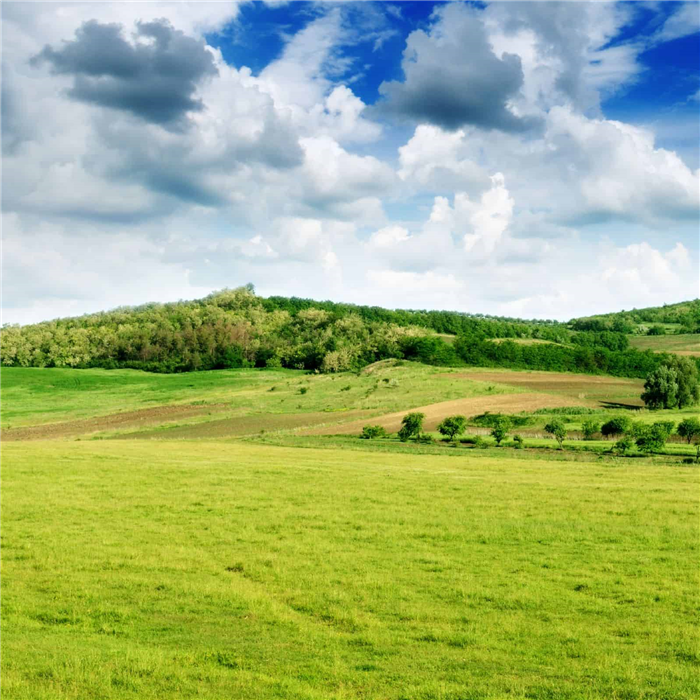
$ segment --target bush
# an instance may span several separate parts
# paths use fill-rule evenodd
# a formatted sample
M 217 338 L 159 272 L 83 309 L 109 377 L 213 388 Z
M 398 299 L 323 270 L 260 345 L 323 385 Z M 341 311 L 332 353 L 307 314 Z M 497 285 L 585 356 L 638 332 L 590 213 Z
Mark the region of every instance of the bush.
M 349 385 L 346 386 L 341 388 L 341 392 L 349 391 L 351 388 L 351 386 Z
M 583 422 L 582 427 L 582 432 L 585 440 L 589 440 L 593 439 L 593 436 L 600 431 L 600 424 L 596 421 L 592 420 L 588 420 Z
M 510 415 L 498 413 L 492 413 L 488 412 L 475 416 L 470 421 L 475 425 L 482 427 L 494 428 L 498 425 L 502 419 L 507 419 L 512 427 L 519 427 L 527 425 L 532 422 L 529 416 Z
M 638 425 L 636 431 L 636 444 L 640 451 L 648 453 L 658 452 L 663 449 L 670 434 L 668 422 L 658 422 L 651 425 Z
M 467 422 L 465 417 L 461 415 L 456 415 L 445 418 L 438 426 L 438 431 L 450 440 L 454 440 L 457 435 L 461 435 L 465 431 Z
M 366 439 L 373 439 L 382 438 L 387 436 L 387 432 L 382 426 L 378 425 L 373 426 L 369 425 L 363 427 L 362 432 L 359 438 Z
M 628 417 L 624 416 L 620 416 L 612 419 L 603 424 L 601 428 L 601 432 L 604 437 L 613 437 L 625 434 L 627 432 L 631 429 L 632 423 Z
M 308 388 L 306 387 L 301 387 L 299 390 L 299 394 L 301 395 L 305 395 L 308 391 Z
M 435 442 L 434 441 L 433 437 L 427 434 L 421 434 L 416 437 L 416 442 L 420 444 L 432 444 Z
M 522 437 L 520 435 L 516 434 L 513 438 L 514 448 L 517 449 L 523 449 L 524 447 L 524 441 Z
M 422 430 L 425 414 L 418 412 L 412 412 L 405 415 L 402 420 L 402 426 L 398 434 L 400 440 L 404 442 L 413 437 L 417 439 Z
M 624 436 L 616 442 L 613 449 L 620 454 L 625 454 L 631 449 L 634 444 L 634 442 L 630 436 Z

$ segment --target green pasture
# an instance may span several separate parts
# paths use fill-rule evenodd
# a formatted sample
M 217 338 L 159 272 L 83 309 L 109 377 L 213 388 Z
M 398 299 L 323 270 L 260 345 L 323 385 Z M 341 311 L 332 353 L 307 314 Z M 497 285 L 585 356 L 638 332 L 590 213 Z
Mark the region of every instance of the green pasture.
M 2 532 L 2 692 L 6 700 L 119 698 L 472 700 L 483 699 L 697 699 L 700 665 L 698 617 L 700 610 L 698 469 L 637 460 L 571 462 L 515 458 L 515 450 L 448 456 L 335 449 L 298 449 L 245 442 L 103 441 L 8 443 L 3 447 Z
M 176 374 L 155 374 L 135 370 L 2 368 L 2 427 L 17 427 L 87 418 L 153 407 L 186 404 L 224 404 L 227 408 L 247 414 L 361 410 L 389 412 L 446 400 L 491 394 L 516 393 L 519 389 L 511 387 L 495 387 L 493 383 L 452 379 L 444 369 L 412 363 L 386 362 L 358 373 L 312 374 L 298 370 L 271 369 L 225 370 Z
M 630 336 L 630 345 L 635 348 L 641 350 L 648 350 L 668 352 L 672 353 L 681 352 L 693 353 L 700 355 L 700 334 L 667 334 L 669 335 L 647 336 Z

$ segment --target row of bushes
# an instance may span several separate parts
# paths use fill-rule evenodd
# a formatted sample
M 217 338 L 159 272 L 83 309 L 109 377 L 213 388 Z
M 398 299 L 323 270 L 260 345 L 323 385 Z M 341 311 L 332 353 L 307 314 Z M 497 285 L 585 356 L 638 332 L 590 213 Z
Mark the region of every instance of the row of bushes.
M 658 452 L 663 449 L 670 436 L 675 432 L 689 443 L 700 442 L 700 421 L 696 418 L 686 418 L 677 425 L 672 421 L 660 421 L 650 424 L 635 422 L 624 416 L 612 418 L 602 425 L 591 420 L 584 422 L 583 427 L 584 439 L 590 440 L 599 433 L 606 437 L 618 437 L 614 447 L 618 453 L 626 454 L 635 444 L 640 452 L 649 453 Z M 410 412 L 403 417 L 398 436 L 402 443 L 412 439 L 418 442 L 431 442 L 430 437 L 423 434 L 424 413 L 418 412 Z M 514 425 L 513 417 L 501 414 L 485 414 L 489 419 L 487 424 L 491 429 L 491 435 L 499 446 L 508 436 Z M 438 426 L 438 432 L 452 442 L 465 432 L 467 425 L 467 417 L 460 415 L 446 417 Z M 555 439 L 561 449 L 568 433 L 564 421 L 555 417 L 544 426 L 544 430 Z M 369 425 L 364 427 L 360 436 L 364 439 L 374 439 L 386 437 L 388 432 L 380 425 Z M 513 439 L 517 449 L 523 447 L 523 438 L 516 434 Z

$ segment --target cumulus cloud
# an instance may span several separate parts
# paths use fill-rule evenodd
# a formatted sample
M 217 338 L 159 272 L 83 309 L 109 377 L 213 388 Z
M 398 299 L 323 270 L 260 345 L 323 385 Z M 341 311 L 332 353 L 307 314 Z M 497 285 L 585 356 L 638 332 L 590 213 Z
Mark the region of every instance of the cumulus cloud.
M 482 189 L 488 185 L 488 177 L 483 167 L 473 160 L 469 153 L 467 132 L 462 129 L 450 132 L 431 125 L 421 125 L 416 128 L 413 137 L 404 145 L 399 148 L 399 166 L 398 175 L 402 180 L 419 188 L 435 191 L 469 191 Z
M 520 57 L 505 52 L 499 59 L 494 53 L 487 36 L 479 11 L 465 5 L 450 4 L 437 12 L 437 18 L 428 31 L 416 30 L 409 35 L 404 52 L 402 66 L 406 80 L 383 82 L 379 90 L 385 98 L 383 109 L 386 113 L 421 122 L 427 122 L 452 131 L 470 123 L 488 129 L 520 131 L 530 127 L 530 121 L 519 117 L 509 108 L 509 102 L 518 92 L 524 83 Z
M 560 173 L 569 185 L 577 189 L 581 196 L 579 216 L 592 219 L 619 217 L 630 220 L 643 221 L 655 225 L 669 219 L 696 219 L 700 211 L 700 179 L 698 171 L 692 172 L 674 152 L 655 147 L 654 135 L 647 130 L 617 121 L 587 118 L 564 108 L 554 108 L 548 117 L 547 140 L 551 150 L 567 157 L 569 167 Z
M 78 29 L 74 40 L 65 42 L 58 50 L 48 45 L 32 59 L 32 65 L 49 64 L 54 74 L 73 76 L 74 82 L 68 93 L 71 98 L 100 106 L 129 112 L 149 122 L 160 124 L 173 124 L 181 121 L 188 113 L 203 110 L 203 102 L 194 96 L 199 82 L 217 73 L 213 59 L 204 42 L 187 36 L 165 20 L 136 23 L 135 43 L 127 42 L 122 33 L 122 26 L 118 24 L 104 24 L 92 19 Z

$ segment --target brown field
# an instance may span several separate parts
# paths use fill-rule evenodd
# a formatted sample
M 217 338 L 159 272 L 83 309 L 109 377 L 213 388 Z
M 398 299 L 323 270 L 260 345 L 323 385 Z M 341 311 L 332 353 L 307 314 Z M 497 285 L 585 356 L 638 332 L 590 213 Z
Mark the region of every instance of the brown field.
M 400 428 L 403 416 L 410 412 L 418 411 L 425 414 L 424 428 L 429 431 L 436 429 L 438 424 L 448 416 L 457 414 L 472 417 L 488 411 L 495 412 L 515 413 L 523 411 L 532 411 L 542 408 L 555 408 L 574 405 L 586 405 L 585 401 L 570 397 L 563 397 L 540 393 L 517 393 L 477 397 L 441 402 L 387 414 L 369 420 L 372 425 L 380 425 L 390 432 L 396 432 Z M 309 435 L 348 434 L 359 433 L 368 420 L 364 419 L 334 426 L 317 427 L 303 433 Z
M 210 404 L 206 405 L 171 405 L 118 413 L 94 418 L 77 420 L 27 427 L 7 428 L 2 431 L 2 440 L 9 441 L 44 440 L 85 435 L 93 433 L 130 428 L 140 428 L 178 421 L 183 419 L 231 410 L 229 406 L 222 404 Z
M 335 424 L 339 422 L 362 417 L 373 412 L 364 410 L 355 410 L 344 412 L 321 412 L 290 414 L 264 414 L 233 417 L 189 425 L 117 435 L 114 439 L 218 439 L 232 437 L 241 437 L 249 435 L 322 425 Z M 333 433 L 337 430 L 329 427 Z
M 640 396 L 643 390 L 643 380 L 617 377 L 550 372 L 499 370 L 471 370 L 451 375 L 456 378 L 496 383 L 502 386 L 510 386 L 579 400 L 579 405 L 600 406 L 620 405 L 636 407 L 644 406 Z

